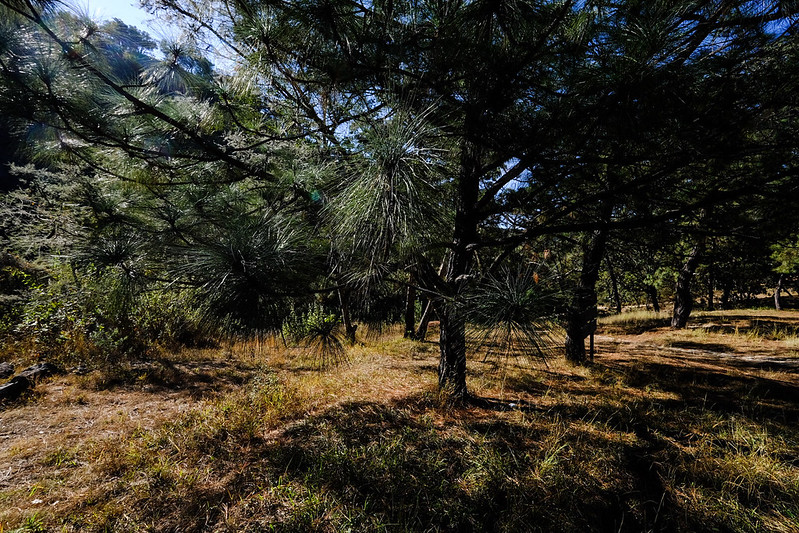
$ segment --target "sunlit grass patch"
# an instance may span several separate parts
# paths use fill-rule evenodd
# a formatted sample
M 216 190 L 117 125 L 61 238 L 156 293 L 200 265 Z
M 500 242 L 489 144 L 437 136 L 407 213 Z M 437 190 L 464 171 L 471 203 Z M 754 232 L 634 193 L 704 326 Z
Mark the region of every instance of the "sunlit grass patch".
M 635 310 L 617 314 L 599 317 L 597 321 L 599 326 L 604 330 L 615 332 L 619 332 L 635 334 L 657 328 L 666 327 L 670 324 L 670 313 L 667 311 L 656 312 L 647 310 Z
M 799 324 L 772 320 L 755 319 L 751 321 L 751 325 L 748 329 L 748 334 L 755 337 L 773 340 L 790 341 L 795 343 L 799 342 Z
M 754 423 L 746 418 L 730 417 L 722 420 L 712 415 L 704 415 L 705 425 L 694 430 L 686 435 L 687 453 L 672 456 L 673 468 L 670 483 L 674 483 L 674 493 L 691 513 L 705 514 L 708 526 L 727 528 L 738 531 L 794 531 L 799 522 L 799 471 L 795 464 L 796 442 L 787 442 L 783 437 L 772 435 L 768 427 Z

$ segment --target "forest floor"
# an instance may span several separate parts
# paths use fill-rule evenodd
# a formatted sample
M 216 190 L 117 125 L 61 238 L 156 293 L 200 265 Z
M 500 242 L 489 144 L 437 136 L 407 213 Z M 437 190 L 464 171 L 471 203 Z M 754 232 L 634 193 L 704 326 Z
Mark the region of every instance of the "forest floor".
M 274 342 L 236 342 L 217 349 L 191 350 L 82 375 L 62 375 L 42 381 L 24 400 L 0 407 L 0 531 L 775 531 L 799 532 L 799 311 L 736 311 L 696 313 L 686 331 L 669 330 L 665 315 L 632 313 L 604 318 L 597 333 L 595 362 L 587 368 L 573 368 L 555 359 L 545 363 L 477 356 L 469 362 L 469 387 L 479 402 L 467 407 L 452 408 L 436 394 L 437 344 L 404 340 L 394 330 L 365 338 L 349 351 L 349 363 L 320 372 L 300 348 L 287 349 Z

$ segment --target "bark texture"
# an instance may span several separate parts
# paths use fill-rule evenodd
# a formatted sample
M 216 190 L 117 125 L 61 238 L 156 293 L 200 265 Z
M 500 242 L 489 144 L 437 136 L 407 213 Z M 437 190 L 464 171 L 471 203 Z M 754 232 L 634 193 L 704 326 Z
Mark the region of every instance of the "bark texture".
M 596 327 L 597 307 L 596 285 L 607 241 L 608 232 L 605 228 L 594 232 L 590 243 L 584 252 L 583 263 L 580 278 L 567 313 L 565 347 L 566 359 L 573 364 L 585 364 L 587 360 L 585 345 L 585 338 L 592 334 Z
M 440 326 L 441 330 L 440 341 L 441 358 L 439 365 L 439 389 L 455 401 L 462 401 L 468 398 L 468 392 L 466 384 L 466 358 L 465 323 L 461 314 L 453 307 L 445 305 L 443 309 L 439 309 Z
M 479 217 L 477 207 L 481 170 L 479 146 L 467 139 L 461 147 L 460 172 L 457 184 L 455 220 L 451 253 L 446 270 L 445 283 L 445 293 L 435 306 L 439 317 L 441 332 L 440 336 L 439 389 L 450 396 L 454 402 L 462 402 L 468 400 L 468 393 L 466 385 L 466 355 L 465 318 L 462 311 L 460 299 L 466 287 L 473 254 L 472 247 L 477 241 L 477 232 Z M 479 119 L 476 115 L 467 116 L 467 131 L 480 132 Z
M 675 296 L 671 327 L 677 329 L 681 329 L 685 328 L 689 317 L 693 307 L 693 300 L 691 292 L 691 282 L 694 276 L 699 263 L 702 251 L 702 244 L 697 244 L 693 248 L 688 258 L 679 273 L 675 289 Z

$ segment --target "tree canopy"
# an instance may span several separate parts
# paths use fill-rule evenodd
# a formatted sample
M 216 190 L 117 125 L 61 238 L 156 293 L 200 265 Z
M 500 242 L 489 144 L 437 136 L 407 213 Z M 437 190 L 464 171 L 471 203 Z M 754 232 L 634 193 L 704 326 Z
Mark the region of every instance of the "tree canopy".
M 584 342 L 597 315 L 597 285 L 609 247 L 626 256 L 633 252 L 625 236 L 664 228 L 698 254 L 707 247 L 708 231 L 726 232 L 731 226 L 710 221 L 741 219 L 751 206 L 796 196 L 797 5 L 775 1 L 588 2 L 565 0 L 381 0 L 233 1 L 149 0 L 149 9 L 170 16 L 187 31 L 184 43 L 162 43 L 158 60 L 150 37 L 118 21 L 100 24 L 58 11 L 54 3 L 1 0 L 0 109 L 32 138 L 30 160 L 70 180 L 79 226 L 63 253 L 86 265 L 113 267 L 133 287 L 146 283 L 195 288 L 216 315 L 243 327 L 280 329 L 293 312 L 322 295 L 337 293 L 342 315 L 373 316 L 379 295 L 411 286 L 431 302 L 441 324 L 439 385 L 457 399 L 467 399 L 466 360 L 469 323 L 522 336 L 536 348 L 547 335 L 544 316 L 559 313 L 565 324 L 567 357 L 578 363 L 586 360 Z M 556 282 L 551 239 L 570 244 L 571 270 Z M 567 278 L 567 296 L 548 297 Z M 642 283 L 652 288 L 655 269 Z

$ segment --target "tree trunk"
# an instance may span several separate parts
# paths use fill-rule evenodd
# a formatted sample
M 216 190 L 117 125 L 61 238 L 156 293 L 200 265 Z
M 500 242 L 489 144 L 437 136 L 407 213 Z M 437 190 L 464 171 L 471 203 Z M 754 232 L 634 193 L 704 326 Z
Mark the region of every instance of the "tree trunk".
M 461 402 L 468 399 L 468 393 L 466 385 L 466 355 L 465 320 L 460 305 L 459 297 L 465 285 L 464 277 L 468 268 L 468 253 L 465 246 L 456 246 L 446 279 L 452 290 L 448 298 L 439 298 L 436 303 L 436 309 L 440 322 L 440 359 L 438 371 L 439 381 L 439 390 L 447 395 L 455 402 Z
M 651 303 L 654 312 L 659 313 L 661 309 L 659 304 L 658 293 L 657 288 L 653 285 L 645 285 L 645 291 Z
M 350 290 L 344 290 L 338 289 L 338 294 L 342 316 L 342 320 L 345 327 L 345 337 L 350 344 L 354 344 L 356 339 L 355 337 L 357 328 L 357 325 L 352 323 L 349 304 L 349 300 Z
M 463 317 L 455 305 L 445 303 L 437 309 L 440 321 L 440 346 L 441 356 L 438 370 L 439 378 L 439 390 L 455 401 L 462 401 L 468 398 L 468 393 L 466 385 L 466 359 L 465 322 Z
M 414 339 L 421 341 L 425 340 L 427 334 L 429 323 L 432 317 L 433 311 L 433 304 L 432 300 L 428 300 L 425 306 L 418 324 L 415 335 Z
M 720 300 L 720 304 L 722 309 L 728 309 L 729 305 L 731 290 L 730 283 L 726 282 L 722 284 L 722 295 Z
M 774 298 L 775 308 L 778 312 L 782 310 L 781 297 L 781 293 L 783 289 L 784 275 L 780 274 L 774 293 Z
M 707 300 L 707 310 L 711 311 L 715 310 L 714 301 L 715 280 L 714 271 L 712 263 L 709 268 L 708 275 Z
M 466 355 L 465 318 L 459 308 L 458 296 L 461 282 L 456 280 L 461 276 L 453 275 L 464 267 L 454 269 L 450 268 L 451 274 L 447 276 L 447 281 L 452 280 L 456 287 L 453 295 L 448 299 L 441 298 L 437 300 L 436 311 L 440 321 L 440 357 L 438 370 L 439 384 L 439 390 L 447 395 L 455 402 L 462 402 L 468 399 L 468 393 L 466 385 Z M 460 262 L 453 259 L 452 266 Z
M 409 284 L 406 291 L 406 301 L 404 321 L 405 323 L 404 334 L 404 338 L 415 338 L 415 325 L 416 327 L 415 318 L 416 294 L 416 288 Z
M 481 170 L 480 151 L 478 145 L 467 138 L 461 147 L 459 176 L 457 181 L 455 214 L 452 246 L 444 280 L 447 292 L 437 299 L 436 310 L 440 320 L 440 359 L 438 371 L 440 391 L 449 395 L 454 402 L 462 402 L 468 400 L 468 393 L 466 385 L 466 361 L 465 318 L 462 311 L 460 298 L 467 284 L 467 279 L 473 254 L 472 245 L 477 242 L 477 232 L 479 217 L 477 208 Z M 474 110 L 466 120 L 466 128 L 469 133 L 480 134 L 479 111 Z
M 578 285 L 574 293 L 566 318 L 566 331 L 565 348 L 567 361 L 573 364 L 585 364 L 587 360 L 585 346 L 585 339 L 596 329 L 597 306 L 596 283 L 598 279 L 601 262 L 605 249 L 608 233 L 608 229 L 602 229 L 595 232 L 589 245 L 584 253 L 582 269 Z
M 617 314 L 621 314 L 623 309 L 622 308 L 622 304 L 619 292 L 617 276 L 616 277 L 615 271 L 612 264 L 608 258 L 605 258 L 605 260 L 611 282 L 612 297 L 614 302 Z
M 61 372 L 61 368 L 49 363 L 42 363 L 29 367 L 13 378 L 7 383 L 0 387 L 0 401 L 12 401 L 17 399 L 27 390 L 35 385 L 39 380 Z
M 676 285 L 675 292 L 675 297 L 671 327 L 677 329 L 684 329 L 693 307 L 693 302 L 690 288 L 691 282 L 699 263 L 701 254 L 701 244 L 697 244 L 693 248 L 687 260 L 680 271 Z

